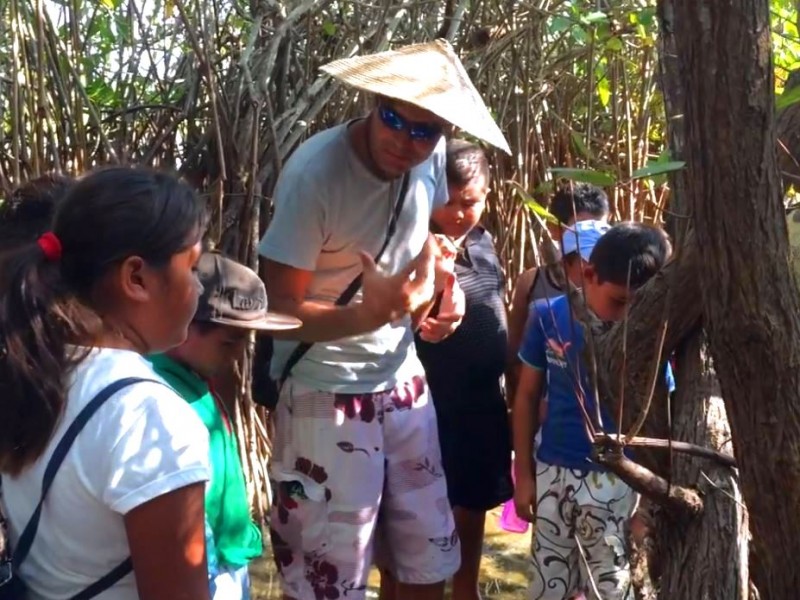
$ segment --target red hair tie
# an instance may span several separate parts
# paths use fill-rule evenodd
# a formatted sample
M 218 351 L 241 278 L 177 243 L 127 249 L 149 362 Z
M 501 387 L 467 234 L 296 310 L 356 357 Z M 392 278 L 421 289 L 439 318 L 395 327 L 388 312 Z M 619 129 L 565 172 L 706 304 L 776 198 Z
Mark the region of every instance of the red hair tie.
M 62 255 L 62 244 L 56 235 L 52 232 L 46 232 L 39 237 L 37 243 L 43 252 L 45 257 L 49 261 L 59 261 Z

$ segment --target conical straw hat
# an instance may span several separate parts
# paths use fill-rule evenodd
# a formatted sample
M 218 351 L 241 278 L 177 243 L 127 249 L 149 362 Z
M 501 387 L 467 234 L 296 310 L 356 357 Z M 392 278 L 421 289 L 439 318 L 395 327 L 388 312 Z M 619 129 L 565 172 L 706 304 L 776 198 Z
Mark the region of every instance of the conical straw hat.
M 428 43 L 411 45 L 395 50 L 364 56 L 341 59 L 322 66 L 321 70 L 357 89 L 410 103 L 429 111 L 470 134 L 485 141 L 510 154 L 510 149 L 507 142 L 450 44 L 444 39 Z

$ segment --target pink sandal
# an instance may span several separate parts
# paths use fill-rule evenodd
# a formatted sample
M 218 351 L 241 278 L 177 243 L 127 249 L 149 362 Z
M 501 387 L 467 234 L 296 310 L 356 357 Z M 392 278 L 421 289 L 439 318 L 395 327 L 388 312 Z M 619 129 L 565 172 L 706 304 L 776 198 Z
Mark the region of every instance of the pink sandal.
M 512 533 L 527 533 L 530 523 L 520 518 L 517 514 L 513 499 L 507 501 L 503 506 L 503 510 L 499 518 L 498 523 L 499 527 L 505 531 Z M 512 460 L 512 480 L 515 484 L 513 458 Z

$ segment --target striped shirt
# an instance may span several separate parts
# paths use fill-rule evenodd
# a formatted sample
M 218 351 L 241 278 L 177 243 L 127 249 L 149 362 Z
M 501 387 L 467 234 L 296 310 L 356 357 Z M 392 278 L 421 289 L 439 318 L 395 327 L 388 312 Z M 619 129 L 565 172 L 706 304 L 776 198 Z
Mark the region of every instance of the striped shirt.
M 417 353 L 424 366 L 436 408 L 440 412 L 495 412 L 504 402 L 499 379 L 504 372 L 507 341 L 507 323 L 504 300 L 504 279 L 491 237 L 482 227 L 476 227 L 467 236 L 456 260 L 455 269 L 457 280 L 466 297 L 465 315 L 459 328 L 449 337 L 438 343 L 432 344 L 416 338 Z

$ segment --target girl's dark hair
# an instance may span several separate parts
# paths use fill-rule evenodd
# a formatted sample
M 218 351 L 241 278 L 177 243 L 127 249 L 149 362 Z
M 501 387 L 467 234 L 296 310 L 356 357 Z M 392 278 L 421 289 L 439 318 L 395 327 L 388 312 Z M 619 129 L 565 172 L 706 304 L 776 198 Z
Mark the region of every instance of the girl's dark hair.
M 489 166 L 487 158 L 483 150 L 477 145 L 462 139 L 450 139 L 446 145 L 446 172 L 448 183 L 460 187 L 467 186 L 476 176 L 483 176 L 488 184 L 489 174 Z
M 35 241 L 37 237 L 49 229 L 57 206 L 75 180 L 70 177 L 56 173 L 48 173 L 29 181 L 15 189 L 6 200 L 0 203 L 0 251 L 6 251 L 28 242 Z
M 70 372 L 86 355 L 78 352 L 71 345 L 88 346 L 102 330 L 102 321 L 92 306 L 91 295 L 100 279 L 114 266 L 132 256 L 138 256 L 154 267 L 167 266 L 172 256 L 196 243 L 202 234 L 205 213 L 200 202 L 192 190 L 172 176 L 141 168 L 112 167 L 91 173 L 74 184 L 58 207 L 53 224 L 53 232 L 62 244 L 61 260 L 49 261 L 37 243 L 30 243 L 8 254 L 0 266 L 0 447 L 0 472 L 17 474 L 37 459 L 46 447 L 63 411 Z

